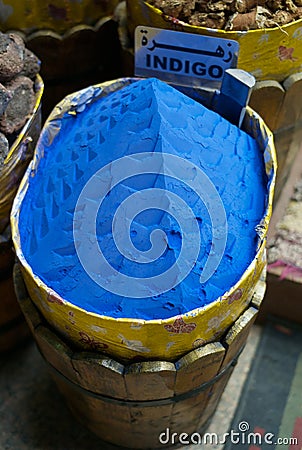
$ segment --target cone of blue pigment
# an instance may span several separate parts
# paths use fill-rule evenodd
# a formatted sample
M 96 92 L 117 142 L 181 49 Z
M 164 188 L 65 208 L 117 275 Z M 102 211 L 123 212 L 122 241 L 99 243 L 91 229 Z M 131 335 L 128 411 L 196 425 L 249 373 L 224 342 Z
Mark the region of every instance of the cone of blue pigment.
M 15 201 L 11 218 L 14 244 L 30 298 L 50 326 L 75 349 L 101 352 L 122 361 L 163 359 L 173 361 L 192 350 L 219 339 L 248 307 L 265 264 L 265 239 L 271 211 L 276 165 L 272 135 L 258 115 L 248 108 L 241 129 L 167 84 L 153 78 L 144 80 L 122 79 L 94 86 L 69 96 L 58 105 L 47 120 L 37 145 L 35 157 L 24 178 Z

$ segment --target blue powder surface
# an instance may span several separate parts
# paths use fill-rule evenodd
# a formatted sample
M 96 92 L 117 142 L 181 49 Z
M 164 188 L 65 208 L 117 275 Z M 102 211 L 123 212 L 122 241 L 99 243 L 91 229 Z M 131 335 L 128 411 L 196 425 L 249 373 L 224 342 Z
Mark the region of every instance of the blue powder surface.
M 267 191 L 267 179 L 264 168 L 263 156 L 255 140 L 216 114 L 157 79 L 148 79 L 133 83 L 86 106 L 85 110 L 75 116 L 66 114 L 62 120 L 60 132 L 50 144 L 44 137 L 45 156 L 41 161 L 36 176 L 30 179 L 29 186 L 20 210 L 20 234 L 23 253 L 35 273 L 49 286 L 66 300 L 88 311 L 119 318 L 162 319 L 184 313 L 212 302 L 236 283 L 255 256 L 257 241 L 255 227 L 263 217 Z M 99 245 L 105 257 L 116 270 L 130 276 L 151 277 L 166 271 L 177 259 L 182 243 L 182 237 L 178 222 L 169 213 L 156 209 L 150 209 L 137 215 L 131 226 L 131 241 L 138 250 L 145 251 L 150 248 L 150 232 L 159 228 L 165 231 L 168 242 L 165 252 L 153 263 L 143 264 L 131 261 L 119 253 L 112 237 L 112 219 L 117 208 L 122 201 L 135 191 L 155 187 L 169 190 L 178 195 L 191 207 L 198 220 L 201 239 L 200 252 L 194 268 L 182 282 L 169 291 L 159 295 L 142 299 L 112 294 L 93 281 L 83 269 L 76 252 L 73 237 L 73 219 L 77 200 L 85 184 L 95 172 L 115 159 L 140 152 L 165 152 L 185 158 L 200 167 L 213 182 L 222 199 L 226 212 L 228 224 L 228 234 L 225 252 L 220 264 L 212 277 L 205 284 L 200 284 L 200 274 L 211 249 L 212 229 L 210 218 L 204 203 L 185 183 L 163 175 L 140 175 L 126 180 L 112 189 L 105 199 L 98 213 L 96 230 Z

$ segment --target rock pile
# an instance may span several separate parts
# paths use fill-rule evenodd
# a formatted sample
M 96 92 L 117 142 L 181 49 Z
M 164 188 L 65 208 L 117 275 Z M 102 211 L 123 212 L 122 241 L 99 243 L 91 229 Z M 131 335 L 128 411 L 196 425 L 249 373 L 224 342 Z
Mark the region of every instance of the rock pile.
M 282 26 L 302 17 L 302 0 L 220 0 L 216 1 L 210 0 L 151 0 L 150 3 L 161 10 L 166 15 L 191 25 L 216 29 L 224 29 L 228 31 L 245 31 L 250 29 L 269 28 Z
M 9 33 L 11 34 L 0 33 L 0 170 L 9 151 L 9 147 L 14 141 L 18 133 L 25 124 L 33 110 L 35 102 L 35 95 L 34 80 L 40 68 L 40 61 L 30 50 L 26 49 L 23 39 L 17 34 Z

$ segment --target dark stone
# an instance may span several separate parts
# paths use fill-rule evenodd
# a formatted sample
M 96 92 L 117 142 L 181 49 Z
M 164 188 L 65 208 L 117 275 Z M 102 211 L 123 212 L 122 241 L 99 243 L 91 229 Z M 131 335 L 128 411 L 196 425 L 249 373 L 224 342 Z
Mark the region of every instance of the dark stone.
M 8 141 L 3 133 L 0 133 L 0 171 L 4 163 L 4 161 L 9 151 L 9 145 Z
M 23 40 L 19 35 L 11 33 L 12 34 L 6 34 L 0 33 L 0 82 L 4 82 L 10 80 L 20 73 L 23 68 L 24 52 L 25 46 Z
M 35 103 L 34 82 L 27 77 L 19 76 L 13 80 L 5 84 L 7 89 L 11 95 L 11 99 L 3 115 L 0 119 L 0 131 L 6 134 L 14 133 L 22 128 L 32 113 Z
M 10 37 L 6 34 L 2 34 L 1 32 L 0 39 L 0 52 L 1 54 L 7 52 L 8 47 L 10 43 Z
M 41 62 L 38 58 L 33 52 L 28 49 L 25 49 L 24 54 L 23 69 L 19 75 L 23 75 L 32 79 L 34 79 L 37 74 L 40 70 Z
M 7 89 L 0 83 L 0 114 L 1 116 L 4 112 L 8 104 L 11 97 L 11 95 Z

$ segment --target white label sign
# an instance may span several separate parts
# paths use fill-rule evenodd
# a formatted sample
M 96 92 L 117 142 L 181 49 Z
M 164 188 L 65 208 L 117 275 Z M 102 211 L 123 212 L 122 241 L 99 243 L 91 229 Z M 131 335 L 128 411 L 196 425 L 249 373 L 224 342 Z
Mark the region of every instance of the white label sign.
M 140 26 L 135 29 L 135 75 L 146 77 L 154 76 L 164 81 L 170 81 L 182 85 L 193 86 L 200 83 L 201 80 L 208 80 L 221 82 L 225 69 L 236 67 L 239 48 L 239 45 L 237 41 L 169 30 Z

